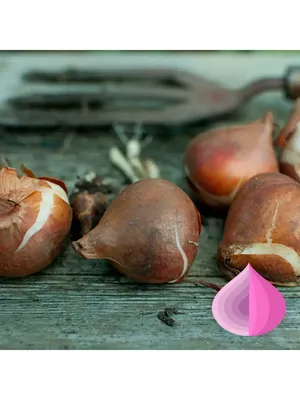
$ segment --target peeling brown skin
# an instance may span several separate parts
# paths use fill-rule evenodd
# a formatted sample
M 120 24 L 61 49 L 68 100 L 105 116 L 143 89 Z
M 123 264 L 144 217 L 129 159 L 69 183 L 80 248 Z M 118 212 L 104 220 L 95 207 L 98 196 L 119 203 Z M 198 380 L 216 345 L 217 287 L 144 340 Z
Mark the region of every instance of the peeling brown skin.
M 230 196 L 239 185 L 241 186 L 246 180 L 259 173 L 268 172 L 278 172 L 279 169 L 275 151 L 273 147 L 273 141 L 272 136 L 274 129 L 273 118 L 272 113 L 267 113 L 264 117 L 248 124 L 234 126 L 227 128 L 202 133 L 194 138 L 189 144 L 185 153 L 184 163 L 187 169 L 189 181 L 192 183 L 193 189 L 204 202 L 212 207 L 228 208 L 232 200 L 227 205 L 210 196 Z M 203 189 L 208 195 L 200 192 L 197 188 Z
M 59 186 L 68 194 L 68 190 L 64 182 L 58 178 L 50 177 L 41 176 L 43 177 L 37 177 L 30 169 L 26 168 L 24 164 L 20 164 L 22 165 L 20 167 L 22 172 L 28 177 L 29 177 L 45 181 L 48 181 L 53 183 Z
M 81 256 L 91 259 L 108 259 L 123 274 L 137 281 L 147 283 L 167 283 L 173 280 L 181 281 L 188 272 L 197 254 L 198 246 L 190 242 L 198 242 L 201 231 L 201 217 L 193 202 L 184 191 L 171 182 L 161 179 L 145 179 L 130 185 L 114 199 L 104 214 L 97 227 L 81 239 L 73 243 L 74 248 Z M 180 244 L 188 259 L 188 264 L 185 274 L 179 279 L 183 269 L 184 260 L 176 244 L 175 228 L 177 223 L 177 227 Z
M 257 175 L 244 184 L 233 201 L 226 220 L 223 238 L 218 249 L 218 264 L 227 276 L 231 279 L 246 267 L 248 263 L 269 281 L 286 286 L 298 285 L 298 279 L 291 265 L 278 255 L 234 255 L 229 246 L 234 245 L 242 249 L 253 243 L 267 243 L 268 232 L 270 231 L 278 203 L 279 203 L 275 226 L 272 230 L 271 238 L 273 243 L 278 243 L 290 247 L 300 254 L 300 219 L 296 217 L 300 212 L 300 185 L 291 178 L 280 173 L 268 173 Z
M 275 142 L 276 146 L 277 146 L 282 149 L 284 149 L 290 136 L 295 130 L 297 125 L 300 121 L 300 98 L 298 98 L 295 102 L 291 113 L 286 124 L 285 125 L 281 130 Z

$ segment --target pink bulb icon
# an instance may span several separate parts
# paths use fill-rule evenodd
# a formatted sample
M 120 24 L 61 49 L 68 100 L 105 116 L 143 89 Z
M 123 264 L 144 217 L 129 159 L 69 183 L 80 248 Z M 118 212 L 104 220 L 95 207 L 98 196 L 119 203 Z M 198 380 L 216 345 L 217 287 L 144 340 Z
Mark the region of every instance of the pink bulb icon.
M 286 311 L 286 305 L 285 300 L 281 293 L 269 282 L 256 272 L 249 263 L 243 271 L 220 290 L 213 300 L 212 309 L 213 316 L 219 325 L 226 330 L 234 334 L 244 336 L 257 336 L 266 334 L 274 329 L 283 321 Z

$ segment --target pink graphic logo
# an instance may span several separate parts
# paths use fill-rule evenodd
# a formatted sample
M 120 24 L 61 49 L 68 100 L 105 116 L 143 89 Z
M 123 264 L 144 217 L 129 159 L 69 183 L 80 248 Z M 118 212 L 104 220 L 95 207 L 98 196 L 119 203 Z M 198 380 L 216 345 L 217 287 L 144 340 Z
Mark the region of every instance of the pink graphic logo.
M 221 289 L 215 297 L 212 306 L 212 312 L 215 319 L 222 328 L 234 334 L 244 336 L 257 336 L 266 334 L 274 329 L 283 321 L 286 311 L 286 305 L 285 300 L 281 293 L 270 283 L 254 270 L 249 263 L 246 268 L 236 277 Z

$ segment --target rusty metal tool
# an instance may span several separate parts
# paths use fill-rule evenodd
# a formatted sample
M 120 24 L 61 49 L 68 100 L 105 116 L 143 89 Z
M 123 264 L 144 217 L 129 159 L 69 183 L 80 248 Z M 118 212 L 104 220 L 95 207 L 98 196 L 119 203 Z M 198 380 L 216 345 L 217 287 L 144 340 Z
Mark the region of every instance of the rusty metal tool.
M 138 70 L 134 69 L 102 70 L 76 70 L 68 69 L 55 72 L 39 71 L 31 71 L 23 76 L 24 85 L 16 95 L 11 96 L 0 110 L 0 126 L 22 126 L 53 127 L 64 125 L 72 127 L 79 126 L 89 126 L 110 125 L 117 122 L 123 124 L 139 123 L 168 126 L 186 124 L 227 115 L 235 111 L 253 97 L 260 93 L 273 90 L 281 90 L 287 98 L 293 100 L 300 96 L 300 67 L 289 67 L 284 77 L 268 78 L 257 80 L 238 90 L 228 90 L 209 80 L 181 70 L 165 69 Z

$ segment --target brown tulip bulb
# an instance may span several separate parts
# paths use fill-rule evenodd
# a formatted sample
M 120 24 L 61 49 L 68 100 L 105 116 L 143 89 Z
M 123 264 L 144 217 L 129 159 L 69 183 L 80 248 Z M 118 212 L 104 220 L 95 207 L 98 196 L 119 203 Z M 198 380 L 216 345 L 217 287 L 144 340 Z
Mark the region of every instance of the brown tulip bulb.
M 289 135 L 284 148 L 280 156 L 280 171 L 284 174 L 294 179 L 300 183 L 300 121 L 295 130 Z
M 72 211 L 69 202 L 65 184 L 57 178 L 40 177 L 36 178 L 31 171 L 23 167 L 22 169 L 26 176 L 19 176 L 17 169 L 5 167 L 0 170 L 0 276 L 7 277 L 22 277 L 40 271 L 54 261 L 60 252 L 71 227 Z
M 276 140 L 276 145 L 282 149 L 286 147 L 289 137 L 295 130 L 297 126 L 300 122 L 300 98 L 298 98 L 295 102 L 291 113 L 286 124 L 284 125 L 279 134 Z
M 300 99 L 298 99 L 295 104 L 291 114 L 286 124 L 282 129 L 277 139 L 276 143 L 282 150 L 279 160 L 280 171 L 284 174 L 289 176 L 294 179 L 300 183 Z
M 289 177 L 280 173 L 265 173 L 253 177 L 246 182 L 237 194 L 229 210 L 225 224 L 223 237 L 218 250 L 218 263 L 228 277 L 232 278 L 240 272 L 250 263 L 253 268 L 264 277 L 275 284 L 289 286 L 298 284 L 300 273 L 300 219 L 296 217 L 300 214 L 300 185 Z
M 228 209 L 238 191 L 247 180 L 258 173 L 269 172 L 278 172 L 279 169 L 275 151 L 273 147 L 273 141 L 272 136 L 274 128 L 272 113 L 269 112 L 262 118 L 250 123 L 207 132 L 197 136 L 191 141 L 186 150 L 184 162 L 188 181 L 202 202 L 209 206 L 224 209 Z
M 122 273 L 128 277 L 140 282 L 149 283 L 176 283 L 182 281 L 189 270 L 197 254 L 198 246 L 201 230 L 201 220 L 200 215 L 193 202 L 184 191 L 171 182 L 161 179 L 143 179 L 125 188 L 111 203 L 97 226 L 81 239 L 73 243 L 74 249 L 82 256 L 88 259 L 107 259 Z

